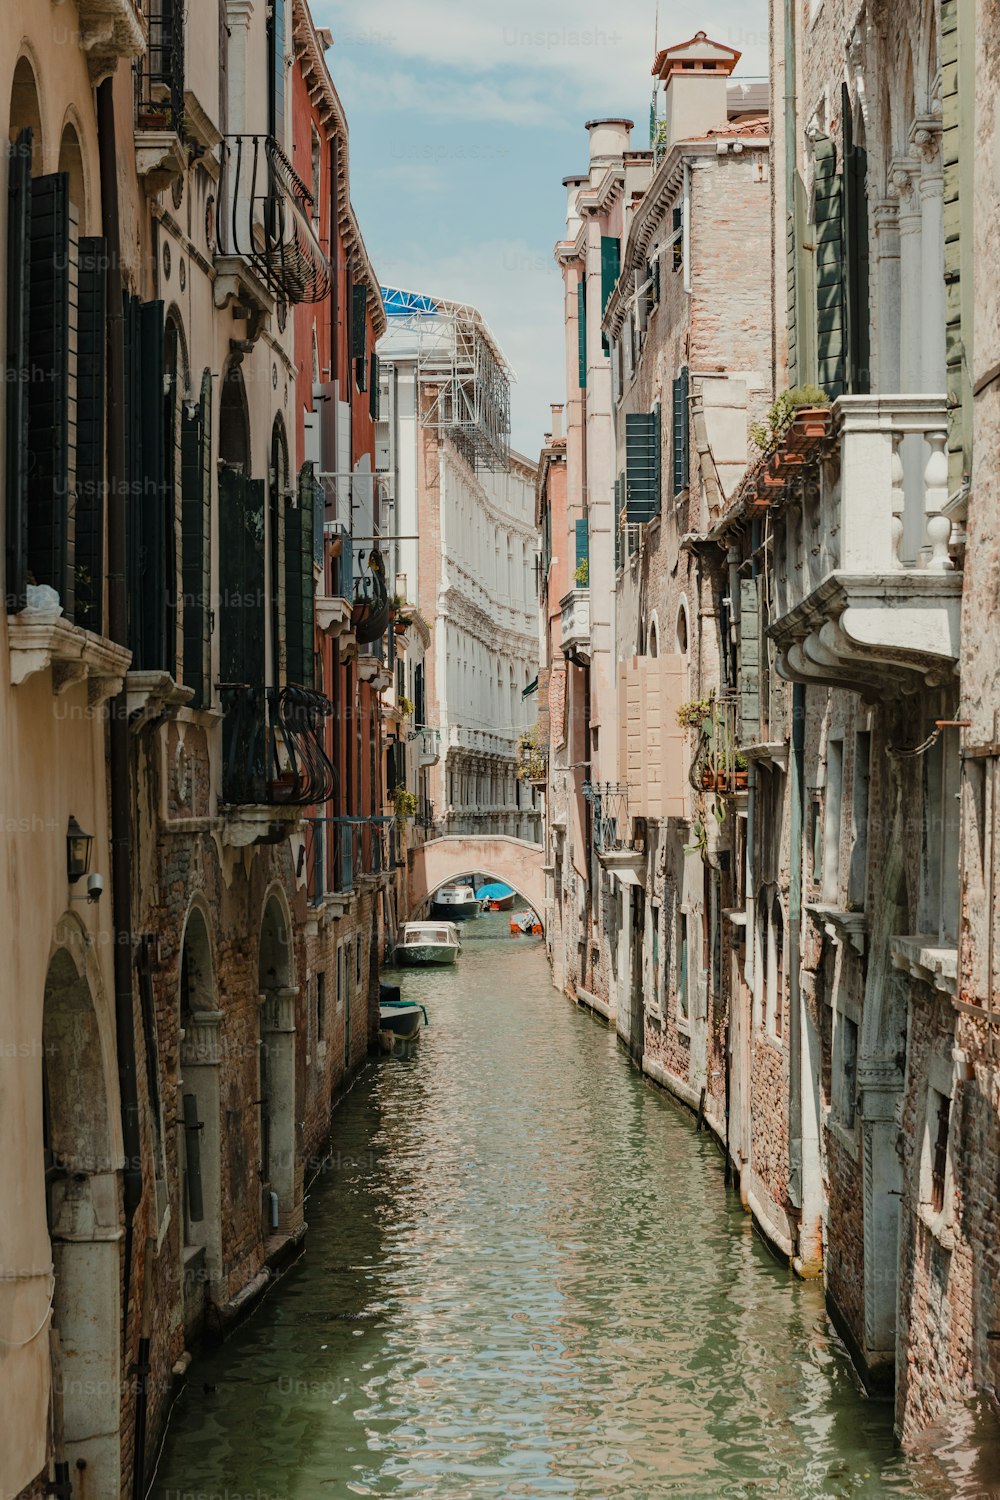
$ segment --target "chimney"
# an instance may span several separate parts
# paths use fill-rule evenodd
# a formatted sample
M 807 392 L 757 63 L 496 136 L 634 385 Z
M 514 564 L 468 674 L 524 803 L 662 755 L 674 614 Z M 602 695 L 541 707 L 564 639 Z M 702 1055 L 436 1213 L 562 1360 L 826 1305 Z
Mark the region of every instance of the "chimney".
M 629 148 L 630 132 L 634 125 L 633 120 L 622 118 L 588 120 L 585 127 L 589 134 L 589 151 L 590 179 L 592 183 L 598 181 L 607 166 L 620 162 L 624 154 Z
M 687 42 L 663 49 L 657 55 L 652 68 L 653 75 L 664 82 L 667 129 L 666 147 L 668 151 L 679 141 L 703 137 L 711 130 L 724 129 L 727 124 L 727 80 L 740 59 L 740 52 L 708 38 L 704 31 L 699 31 Z
M 563 436 L 563 412 L 564 408 L 563 404 L 552 404 L 550 408 L 551 412 L 551 436 L 553 440 L 561 440 Z
M 575 240 L 580 225 L 581 217 L 577 209 L 577 196 L 582 187 L 589 184 L 589 177 L 585 175 L 574 175 L 562 179 L 562 184 L 567 190 L 567 240 Z

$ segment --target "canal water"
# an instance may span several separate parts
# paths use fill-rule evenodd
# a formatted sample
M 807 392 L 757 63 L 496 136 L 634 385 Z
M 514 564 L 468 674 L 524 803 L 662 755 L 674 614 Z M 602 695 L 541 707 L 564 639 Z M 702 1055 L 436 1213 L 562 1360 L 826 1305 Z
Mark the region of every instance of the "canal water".
M 505 913 L 466 926 L 464 952 L 455 970 L 406 972 L 404 993 L 425 1002 L 431 1022 L 410 1054 L 373 1061 L 335 1113 L 329 1163 L 309 1193 L 307 1252 L 230 1342 L 195 1363 L 174 1412 L 151 1495 L 156 1500 L 330 1500 L 334 1497 L 593 1497 L 804 1500 L 820 1497 L 953 1496 L 964 1492 L 930 1459 L 907 1461 L 893 1446 L 889 1406 L 865 1400 L 825 1315 L 820 1287 L 799 1282 L 773 1262 L 724 1182 L 720 1154 L 707 1136 L 629 1066 L 610 1032 L 552 990 L 540 940 L 510 938 Z

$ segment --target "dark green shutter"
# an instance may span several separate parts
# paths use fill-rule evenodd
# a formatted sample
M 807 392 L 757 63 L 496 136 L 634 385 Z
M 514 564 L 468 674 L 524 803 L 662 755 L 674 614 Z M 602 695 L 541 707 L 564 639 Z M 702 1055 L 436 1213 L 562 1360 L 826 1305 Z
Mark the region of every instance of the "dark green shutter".
M 355 365 L 355 378 L 358 389 L 365 390 L 367 381 L 367 328 L 366 324 L 367 292 L 365 284 L 354 284 L 352 291 L 352 312 L 351 333 L 352 355 Z
M 6 552 L 5 605 L 8 612 L 18 612 L 26 606 L 29 447 L 28 430 L 29 365 L 30 227 L 32 132 L 25 129 L 8 151 L 6 302 L 6 452 L 5 456 Z
M 760 623 L 758 589 L 759 583 L 757 578 L 741 578 L 739 582 L 740 592 L 740 636 L 738 682 L 741 744 L 757 743 L 760 733 Z
M 181 449 L 182 497 L 183 673 L 184 685 L 194 688 L 193 706 L 205 706 L 209 701 L 209 632 L 211 483 L 212 394 L 210 371 L 204 371 L 200 399 L 192 415 L 185 409 L 182 421 Z
M 846 390 L 846 319 L 845 315 L 842 180 L 837 171 L 837 155 L 835 143 L 824 136 L 815 141 L 815 215 L 817 327 L 817 382 L 834 399 Z
M 672 229 L 673 235 L 671 247 L 672 255 L 672 271 L 676 272 L 682 269 L 684 251 L 682 230 L 683 222 L 683 206 L 675 206 L 672 211 Z
M 268 51 L 268 67 L 269 111 L 270 133 L 280 146 L 284 144 L 285 64 L 285 0 L 270 0 L 268 8 L 270 12 L 267 25 Z
M 297 507 L 287 507 L 285 518 L 285 624 L 287 679 L 290 684 L 311 688 L 314 680 L 314 520 L 317 507 L 316 486 L 313 465 L 309 461 L 300 470 Z
M 626 519 L 630 525 L 648 523 L 660 510 L 659 411 L 658 407 L 649 413 L 626 413 L 626 458 L 625 491 Z
M 250 480 L 224 463 L 219 470 L 219 507 L 220 679 L 221 683 L 244 685 L 262 693 L 264 684 L 264 599 L 265 595 L 264 536 L 265 485 L 263 480 Z
M 380 401 L 380 384 L 379 361 L 377 353 L 372 352 L 369 363 L 369 410 L 371 418 L 376 421 L 379 417 Z
M 613 236 L 601 236 L 602 317 L 618 282 L 620 271 L 620 240 Z M 608 353 L 608 343 L 606 335 L 602 332 L 602 349 Z
M 77 254 L 69 200 L 67 174 L 54 174 L 32 180 L 30 219 L 30 304 L 28 338 L 30 368 L 28 434 L 30 473 L 26 560 L 35 582 L 57 589 L 64 612 L 74 618 L 74 559 L 75 477 L 71 468 L 71 434 L 75 429 L 76 370 Z
M 586 389 L 587 383 L 587 340 L 586 317 L 586 278 L 584 273 L 580 278 L 577 291 L 578 317 L 578 381 L 581 389 Z
M 84 237 L 79 244 L 78 348 L 77 363 L 77 420 L 75 554 L 75 623 L 102 634 L 104 561 L 104 456 L 106 365 L 106 285 L 107 241 L 101 237 Z
M 684 366 L 672 383 L 672 464 L 673 492 L 676 497 L 689 486 L 689 370 Z
M 847 383 L 851 394 L 867 394 L 870 389 L 869 286 L 869 228 L 867 198 L 867 151 L 854 144 L 850 95 L 845 83 L 842 88 L 845 181 L 843 190 L 847 329 L 848 333 Z

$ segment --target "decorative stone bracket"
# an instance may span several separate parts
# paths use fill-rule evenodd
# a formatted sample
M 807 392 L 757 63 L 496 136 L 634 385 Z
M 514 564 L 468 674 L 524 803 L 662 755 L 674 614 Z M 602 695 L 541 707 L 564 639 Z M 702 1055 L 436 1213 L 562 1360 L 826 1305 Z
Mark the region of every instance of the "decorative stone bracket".
M 11 681 L 13 685 L 20 685 L 37 673 L 51 669 L 53 693 L 61 695 L 78 682 L 87 681 L 89 705 L 98 706 L 121 691 L 131 656 L 130 651 L 76 625 L 61 614 L 53 617 L 44 613 L 27 610 L 8 617 Z

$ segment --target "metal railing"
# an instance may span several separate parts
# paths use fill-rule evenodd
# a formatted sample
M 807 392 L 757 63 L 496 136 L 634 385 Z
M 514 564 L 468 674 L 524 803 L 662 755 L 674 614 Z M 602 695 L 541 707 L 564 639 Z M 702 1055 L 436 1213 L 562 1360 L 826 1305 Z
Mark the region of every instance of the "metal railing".
M 628 813 L 628 789 L 626 785 L 617 783 L 595 783 L 585 782 L 582 788 L 582 795 L 591 804 L 594 848 L 600 853 L 633 848 L 632 831 Z
M 224 751 L 222 801 L 229 805 L 273 805 L 306 806 L 322 803 L 335 794 L 338 775 L 323 746 L 324 726 L 334 707 L 323 694 L 295 686 L 279 689 L 219 683 L 225 715 L 223 730 Z
M 136 123 L 139 130 L 172 130 L 180 134 L 183 126 L 184 108 L 184 0 L 152 0 L 148 15 L 148 42 L 144 54 L 135 61 Z
M 690 784 L 696 789 L 715 792 L 721 795 L 732 795 L 746 788 L 748 780 L 747 762 L 739 747 L 738 701 L 734 694 L 713 699 L 711 712 L 703 722 L 689 773 Z
M 351 893 L 364 881 L 395 871 L 399 864 L 400 840 L 397 818 L 393 815 L 380 817 L 317 816 L 306 820 L 305 829 L 307 892 L 309 904 L 319 905 L 327 895 Z
M 331 269 L 314 231 L 312 220 L 313 198 L 272 136 L 235 135 L 225 137 L 222 149 L 222 175 L 217 231 L 218 254 L 239 256 L 249 262 L 271 291 L 291 303 L 318 302 L 328 295 L 331 284 Z
M 324 593 L 329 598 L 353 599 L 353 541 L 349 530 L 338 522 L 325 522 L 324 527 L 324 555 L 323 559 Z

